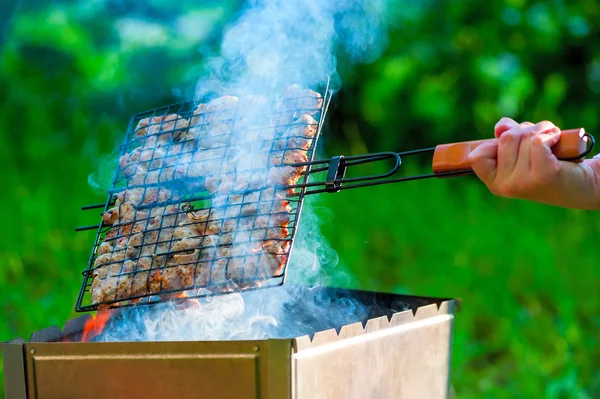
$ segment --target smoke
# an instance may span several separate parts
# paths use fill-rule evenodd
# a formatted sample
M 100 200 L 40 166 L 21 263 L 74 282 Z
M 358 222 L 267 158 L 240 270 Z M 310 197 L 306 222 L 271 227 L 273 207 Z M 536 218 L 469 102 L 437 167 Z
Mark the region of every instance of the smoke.
M 219 55 L 208 60 L 205 65 L 206 75 L 199 80 L 196 92 L 198 99 L 210 92 L 216 92 L 222 95 L 230 92 L 247 93 L 273 93 L 292 83 L 305 87 L 313 87 L 323 83 L 329 76 L 332 80 L 334 90 L 342 85 L 337 72 L 337 55 L 340 50 L 353 62 L 369 62 L 378 58 L 388 43 L 388 30 L 399 10 L 399 1 L 389 0 L 301 0 L 297 1 L 277 0 L 250 1 L 237 21 L 229 27 L 224 35 Z
M 321 275 L 324 267 L 337 267 L 338 255 L 319 231 L 319 225 L 325 222 L 316 211 L 319 197 L 307 197 L 288 273 L 287 281 L 284 286 L 224 295 L 200 298 L 196 302 L 188 303 L 169 302 L 146 306 L 121 309 L 118 317 L 110 323 L 96 340 L 106 342 L 133 341 L 186 341 L 282 339 L 314 334 L 321 331 L 367 320 L 370 306 L 347 292 L 329 291 L 321 288 L 330 284 Z M 345 274 L 346 282 L 337 278 L 336 285 L 345 285 L 351 282 L 352 276 Z
M 115 149 L 110 155 L 99 155 L 96 160 L 96 167 L 94 172 L 88 176 L 88 183 L 97 194 L 104 194 L 112 188 L 111 185 L 115 171 L 118 166 L 118 156 L 120 152 L 120 149 Z
M 108 324 L 96 341 L 107 342 L 132 341 L 189 341 L 278 339 L 293 338 L 331 329 L 339 330 L 342 326 L 358 322 L 366 322 L 375 304 L 364 302 L 362 298 L 354 297 L 350 291 L 324 289 L 328 284 L 320 275 L 324 266 L 335 267 L 338 261 L 338 255 L 319 231 L 319 226 L 324 220 L 318 217 L 314 196 L 312 201 L 307 201 L 289 269 L 287 284 L 278 287 L 225 295 L 200 298 L 192 303 L 169 302 L 146 306 L 121 309 L 118 316 Z M 408 310 L 407 304 L 395 311 Z M 347 282 L 351 282 L 352 276 L 346 274 Z
M 234 141 L 243 150 L 231 158 L 231 169 L 235 173 L 262 162 L 246 155 L 244 151 L 253 148 L 261 140 L 273 140 L 275 131 L 260 131 L 260 137 L 248 136 L 248 129 L 257 124 L 265 108 L 274 105 L 279 95 L 293 83 L 305 88 L 321 87 L 329 80 L 332 90 L 340 89 L 341 81 L 337 71 L 337 54 L 342 51 L 351 62 L 369 62 L 380 56 L 387 43 L 387 35 L 394 8 L 391 0 L 265 0 L 250 2 L 242 11 L 239 17 L 225 32 L 219 54 L 205 61 L 203 76 L 199 78 L 196 90 L 196 99 L 199 103 L 218 96 L 236 96 L 241 99 L 260 97 L 262 106 L 248 109 L 243 116 L 244 123 L 237 125 Z M 318 197 L 308 196 L 303 207 L 285 285 L 281 287 L 203 298 L 186 308 L 173 302 L 147 307 L 123 309 L 118 320 L 106 328 L 99 340 L 106 341 L 139 340 L 213 340 L 281 338 L 313 333 L 319 329 L 337 327 L 363 319 L 368 308 L 358 300 L 348 297 L 332 297 L 328 291 L 314 288 L 332 283 L 324 279 L 323 270 L 338 265 L 338 256 L 319 230 L 324 221 L 317 213 Z M 222 173 L 220 161 L 202 171 L 206 173 Z M 229 196 L 224 189 L 219 201 L 229 203 Z M 341 286 L 341 273 L 336 273 L 336 284 Z

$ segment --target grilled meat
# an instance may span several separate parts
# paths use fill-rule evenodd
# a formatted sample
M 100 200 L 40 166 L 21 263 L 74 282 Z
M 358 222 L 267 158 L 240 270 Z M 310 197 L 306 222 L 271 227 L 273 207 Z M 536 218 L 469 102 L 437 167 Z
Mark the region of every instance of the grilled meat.
M 136 138 L 151 142 L 150 147 L 161 144 L 165 144 L 171 140 L 178 141 L 187 133 L 187 129 L 189 125 L 189 121 L 177 114 L 169 114 L 171 115 L 150 117 L 140 120 L 134 132 Z
M 298 85 L 294 84 L 289 86 L 284 92 L 282 103 L 282 108 L 285 110 L 298 110 L 313 115 L 317 113 L 323 104 L 323 97 L 318 93 L 308 89 L 303 89 Z
M 308 89 L 302 89 L 297 85 L 290 85 L 284 92 L 284 94 L 280 102 L 281 113 L 280 118 L 280 124 L 290 124 L 303 114 L 313 115 L 317 114 L 323 103 L 323 99 L 320 94 Z
M 135 188 L 119 192 L 116 196 L 115 207 L 117 207 L 121 204 L 126 203 L 130 203 L 137 207 L 138 205 L 142 204 L 146 205 L 155 202 L 162 202 L 171 199 L 177 199 L 178 195 L 170 190 L 165 188 L 149 187 Z
M 286 149 L 291 150 L 302 150 L 307 151 L 310 147 L 317 130 L 318 124 L 309 114 L 303 114 L 302 116 L 295 120 L 283 134 L 277 139 L 271 143 L 266 143 L 269 147 L 275 150 L 282 150 Z

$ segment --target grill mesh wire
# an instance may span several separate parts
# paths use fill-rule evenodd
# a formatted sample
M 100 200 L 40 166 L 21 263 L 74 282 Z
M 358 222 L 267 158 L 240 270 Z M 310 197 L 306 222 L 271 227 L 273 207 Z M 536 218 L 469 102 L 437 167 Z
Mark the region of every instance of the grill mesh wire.
M 295 88 L 279 98 L 275 107 L 266 106 L 258 113 L 256 99 L 233 101 L 231 97 L 222 97 L 198 106 L 188 101 L 135 115 L 130 122 L 111 190 L 104 208 L 103 222 L 99 227 L 76 306 L 77 312 L 130 306 L 136 303 L 153 303 L 180 296 L 197 297 L 218 293 L 269 287 L 283 284 L 302 207 L 304 188 L 285 189 L 286 184 L 307 183 L 310 168 L 293 168 L 284 165 L 313 159 L 316 147 L 331 95 L 327 86 L 318 92 Z

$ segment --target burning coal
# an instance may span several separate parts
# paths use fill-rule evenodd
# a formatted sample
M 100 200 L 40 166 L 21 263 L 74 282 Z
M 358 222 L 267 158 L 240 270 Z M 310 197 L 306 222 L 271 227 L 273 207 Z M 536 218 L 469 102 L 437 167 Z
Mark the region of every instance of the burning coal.
M 281 99 L 309 88 L 321 87 L 330 77 L 338 87 L 336 51 L 341 48 L 355 61 L 370 60 L 378 56 L 386 43 L 388 1 L 380 0 L 266 0 L 250 2 L 237 21 L 228 28 L 222 43 L 220 55 L 208 60 L 196 91 L 198 106 L 188 120 L 176 114 L 159 118 L 158 128 L 153 131 L 152 117 L 139 123 L 135 134 L 144 140 L 143 144 L 119 162 L 132 187 L 168 182 L 179 177 L 202 178 L 203 186 L 209 190 L 213 207 L 221 209 L 218 216 L 185 212 L 167 201 L 184 193 L 153 189 L 151 202 L 163 203 L 160 213 L 153 217 L 152 208 L 143 213 L 147 225 L 134 235 L 129 231 L 120 248 L 118 234 L 112 242 L 106 241 L 99 248 L 104 258 L 98 263 L 91 289 L 94 301 L 102 302 L 108 298 L 126 297 L 159 292 L 155 289 L 173 284 L 176 290 L 215 278 L 183 268 L 187 259 L 208 256 L 204 261 L 213 265 L 216 258 L 257 253 L 268 247 L 276 260 L 264 263 L 257 259 L 251 266 L 260 275 L 276 274 L 284 248 L 276 236 L 267 234 L 256 248 L 253 240 L 240 240 L 239 218 L 247 217 L 239 200 L 248 191 L 259 190 L 284 198 L 278 188 L 281 183 L 294 184 L 298 178 L 296 171 L 281 166 L 304 161 L 301 152 L 289 159 L 284 151 L 275 163 L 271 158 L 257 156 L 264 144 L 276 142 L 282 135 L 273 119 L 274 114 L 290 123 L 311 124 L 311 112 L 316 106 L 296 103 L 296 108 L 281 107 Z M 296 282 L 316 286 L 323 284 L 321 277 L 322 266 L 334 267 L 337 263 L 337 255 L 322 236 L 310 199 L 304 206 L 297 231 L 287 279 L 290 284 L 281 287 L 188 300 L 184 307 L 179 300 L 146 307 L 125 308 L 110 324 L 105 313 L 90 329 L 90 334 L 104 341 L 143 340 L 201 340 L 254 339 L 288 337 L 304 333 L 329 323 L 341 325 L 367 310 L 357 301 L 336 299 L 295 286 Z M 115 210 L 104 214 L 104 223 L 125 226 L 134 224 L 125 218 L 127 199 L 135 196 L 134 188 L 123 192 Z M 167 227 L 169 234 L 180 240 L 173 246 L 173 239 L 161 239 L 160 232 L 150 236 L 154 252 L 129 254 L 130 249 L 145 246 L 150 223 Z M 185 227 L 191 225 L 190 218 L 203 226 L 202 234 L 212 239 L 212 251 L 197 252 L 194 248 L 201 244 Z M 171 261 L 181 266 L 170 276 L 152 271 L 154 262 L 167 263 Z M 186 157 L 186 146 L 205 148 L 201 166 L 193 168 L 195 153 Z M 125 278 L 111 270 L 111 263 L 124 261 L 130 271 Z M 148 201 L 145 190 L 133 204 L 131 213 L 137 215 L 139 205 Z M 183 241 L 179 255 L 168 257 L 163 255 Z M 286 229 L 288 225 L 280 221 L 277 226 L 265 225 L 267 231 Z M 234 268 L 240 276 L 249 267 L 246 261 Z M 219 253 L 225 235 L 230 249 L 226 254 Z M 219 227 L 207 234 L 211 220 L 219 220 Z M 337 314 L 320 314 L 324 306 L 330 310 L 332 303 Z M 165 136 L 161 129 L 164 124 L 172 124 L 171 133 Z M 307 91 L 312 101 L 319 98 L 314 91 Z M 310 325 L 304 323 L 307 314 L 313 314 Z M 168 242 L 168 250 L 158 248 L 161 242 Z M 161 140 L 175 143 L 161 148 Z M 152 169 L 156 158 L 161 167 Z M 236 227 L 225 231 L 228 222 Z M 138 243 L 129 245 L 135 236 Z M 301 96 L 290 96 L 301 102 Z M 216 107 L 220 113 L 211 113 Z M 301 308 L 302 315 L 294 313 Z

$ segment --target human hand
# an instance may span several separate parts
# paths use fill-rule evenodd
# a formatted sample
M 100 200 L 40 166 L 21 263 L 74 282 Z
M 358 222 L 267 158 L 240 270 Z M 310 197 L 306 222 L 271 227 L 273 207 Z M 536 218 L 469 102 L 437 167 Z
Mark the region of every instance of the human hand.
M 494 134 L 497 139 L 481 145 L 470 153 L 469 162 L 474 172 L 493 194 L 501 197 L 523 199 L 551 205 L 569 208 L 600 210 L 600 160 L 598 156 L 580 163 L 558 160 L 550 148 L 559 142 L 561 131 L 553 123 L 546 121 L 535 124 L 528 122 L 518 123 L 510 118 L 503 118 L 495 125 Z

